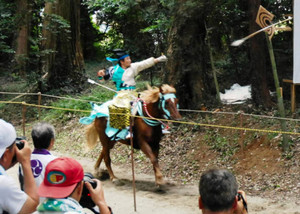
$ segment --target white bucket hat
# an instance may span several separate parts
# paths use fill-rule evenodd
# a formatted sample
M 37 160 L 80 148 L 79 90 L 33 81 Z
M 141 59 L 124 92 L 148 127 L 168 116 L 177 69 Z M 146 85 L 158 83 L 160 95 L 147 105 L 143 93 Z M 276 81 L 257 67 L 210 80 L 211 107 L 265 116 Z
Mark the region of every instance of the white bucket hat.
M 11 145 L 13 144 L 16 139 L 16 133 L 15 129 L 11 124 L 7 122 L 2 119 L 0 119 L 0 159 L 5 151 L 5 149 Z

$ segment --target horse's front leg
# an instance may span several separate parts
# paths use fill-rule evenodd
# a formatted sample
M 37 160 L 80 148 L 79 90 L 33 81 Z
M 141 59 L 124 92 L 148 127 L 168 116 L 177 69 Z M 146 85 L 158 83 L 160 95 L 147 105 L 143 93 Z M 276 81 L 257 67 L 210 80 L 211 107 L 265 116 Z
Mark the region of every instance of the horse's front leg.
M 159 167 L 158 158 L 158 151 L 153 152 L 152 149 L 146 141 L 143 141 L 140 147 L 141 149 L 144 153 L 150 160 L 153 165 L 153 167 L 155 175 L 155 181 L 156 185 L 161 185 L 165 184 L 163 177 L 163 176 Z

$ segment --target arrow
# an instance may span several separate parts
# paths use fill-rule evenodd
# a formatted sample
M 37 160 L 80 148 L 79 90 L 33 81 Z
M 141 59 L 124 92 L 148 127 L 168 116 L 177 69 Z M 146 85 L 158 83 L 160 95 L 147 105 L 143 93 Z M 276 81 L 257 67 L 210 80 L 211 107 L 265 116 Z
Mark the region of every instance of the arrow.
M 288 18 L 283 20 L 276 23 L 272 24 L 257 31 L 241 39 L 235 41 L 231 43 L 231 46 L 238 46 L 245 42 L 248 39 L 263 31 L 267 30 L 267 29 L 279 24 L 290 20 L 293 18 L 291 17 Z
M 95 84 L 102 87 L 114 92 L 117 93 L 117 91 L 106 86 L 102 85 L 91 79 L 88 79 L 87 81 L 92 84 Z

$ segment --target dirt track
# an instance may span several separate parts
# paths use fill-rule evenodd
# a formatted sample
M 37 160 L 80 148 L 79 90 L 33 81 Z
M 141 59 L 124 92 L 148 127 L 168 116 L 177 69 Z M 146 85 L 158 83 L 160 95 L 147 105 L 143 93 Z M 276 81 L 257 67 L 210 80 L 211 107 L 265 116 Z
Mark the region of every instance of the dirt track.
M 125 214 L 133 214 L 137 213 L 142 214 L 196 214 L 201 213 L 198 207 L 198 189 L 197 184 L 193 185 L 177 185 L 168 183 L 161 189 L 155 188 L 154 182 L 154 178 L 152 175 L 140 174 L 135 174 L 136 182 L 136 204 L 137 212 L 134 211 L 134 206 L 131 169 L 126 169 L 115 166 L 113 166 L 115 173 L 121 181 L 114 183 L 107 179 L 103 181 L 103 185 L 107 202 L 113 209 L 114 213 Z M 274 214 L 272 213 L 300 214 L 300 205 L 299 201 L 293 200 L 275 200 L 252 196 L 248 196 L 248 205 L 249 213 L 258 214 Z M 86 172 L 94 172 L 93 170 L 94 160 L 86 158 L 75 158 L 80 161 Z M 16 166 L 7 172 L 16 178 L 17 168 Z

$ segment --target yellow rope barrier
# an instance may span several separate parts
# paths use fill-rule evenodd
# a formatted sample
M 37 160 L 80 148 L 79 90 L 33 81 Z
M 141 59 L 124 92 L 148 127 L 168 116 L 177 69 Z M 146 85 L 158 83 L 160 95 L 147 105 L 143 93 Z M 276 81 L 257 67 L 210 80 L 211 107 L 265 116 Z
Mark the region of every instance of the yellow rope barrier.
M 257 129 L 242 127 L 236 127 L 220 125 L 208 124 L 192 122 L 179 121 L 164 119 L 159 119 L 146 117 L 142 116 L 132 115 L 130 116 L 135 117 L 142 118 L 146 119 L 159 120 L 172 123 L 186 124 L 189 125 L 202 126 L 215 128 L 219 128 L 236 130 L 240 130 L 256 132 L 275 133 L 280 134 L 299 135 L 300 135 L 300 133 L 296 132 L 291 132 L 276 130 Z M 18 104 L 35 107 L 40 107 L 44 108 L 62 110 L 69 111 L 82 112 L 89 113 L 92 111 L 88 110 L 84 110 L 65 108 L 51 106 L 47 106 L 34 104 L 29 104 L 25 102 L 4 101 L 0 101 L 0 103 L 13 104 Z M 121 115 L 125 115 L 127 114 L 121 113 L 111 113 L 114 114 Z
M 68 97 L 64 97 L 52 95 L 37 93 L 27 93 L 11 92 L 0 92 L 0 94 L 9 95 L 20 95 L 18 96 L 17 96 L 11 100 L 9 101 L 12 101 L 21 97 L 22 96 L 28 95 L 37 96 L 41 95 L 42 96 L 47 97 L 60 99 L 71 100 L 83 102 L 92 102 L 96 103 L 101 104 L 102 102 L 87 100 L 79 99 Z
M 160 120 L 168 122 L 184 124 L 191 125 L 203 126 L 216 128 L 220 128 L 236 130 L 242 130 L 246 131 L 261 132 L 272 133 L 285 134 L 296 135 L 300 135 L 300 133 L 296 132 L 290 132 L 282 131 L 272 130 L 260 129 L 256 129 L 240 127 L 234 127 L 221 125 L 207 124 L 192 122 L 178 121 L 163 119 L 159 119 L 149 118 L 155 120 Z M 134 116 L 134 117 L 147 118 L 147 117 L 138 116 Z
M 183 112 L 203 113 L 214 114 L 224 114 L 237 115 L 241 114 L 247 116 L 263 118 L 271 119 L 286 120 L 291 121 L 300 122 L 300 119 L 286 118 L 272 116 L 260 115 L 249 114 L 241 112 L 227 112 L 217 111 L 219 112 L 213 111 L 206 111 L 198 110 L 182 109 L 178 109 L 178 111 Z M 0 94 L 8 95 L 23 95 L 21 96 L 28 95 L 39 95 L 47 97 L 51 97 L 53 98 L 71 100 L 85 102 L 91 102 L 99 104 L 102 104 L 102 102 L 94 101 L 79 99 L 68 97 L 64 97 L 52 95 L 37 93 L 28 93 L 10 92 L 0 92 Z M 19 98 L 21 97 L 18 96 L 9 101 L 11 101 Z
M 51 109 L 62 110 L 69 111 L 84 112 L 89 113 L 92 111 L 88 110 L 84 110 L 74 109 L 64 108 L 51 106 L 47 106 L 34 104 L 29 104 L 25 102 L 21 102 L 5 101 L 0 101 L 0 103 L 9 104 L 19 104 L 29 106 L 35 107 L 39 107 Z

